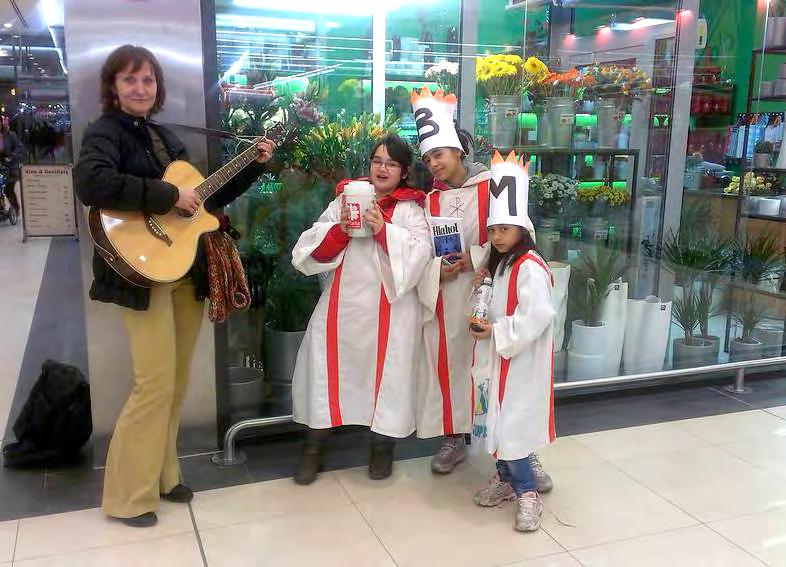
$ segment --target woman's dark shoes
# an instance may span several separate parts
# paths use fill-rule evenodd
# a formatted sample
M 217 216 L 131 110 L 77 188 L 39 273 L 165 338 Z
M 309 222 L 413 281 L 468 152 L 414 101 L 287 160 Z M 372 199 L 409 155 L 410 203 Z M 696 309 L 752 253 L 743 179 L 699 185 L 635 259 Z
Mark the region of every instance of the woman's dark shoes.
M 394 454 L 394 443 L 390 442 L 372 442 L 370 448 L 370 455 L 368 473 L 369 477 L 373 480 L 382 480 L 388 478 L 392 473 Z
M 313 483 L 323 468 L 323 457 L 324 449 L 322 444 L 314 444 L 306 443 L 303 447 L 298 465 L 294 475 L 294 482 L 300 485 L 309 485 Z
M 161 494 L 162 498 L 170 502 L 177 503 L 189 503 L 193 498 L 193 490 L 182 484 L 177 484 L 170 492 L 165 494 Z
M 312 484 L 323 469 L 325 447 L 327 439 L 332 434 L 332 429 L 328 428 L 324 429 L 312 429 L 310 428 L 306 430 L 301 452 L 300 459 L 293 477 L 296 484 L 303 485 L 307 485 Z
M 140 528 L 156 526 L 157 520 L 157 515 L 153 512 L 146 512 L 146 513 L 130 518 L 115 518 L 129 527 Z

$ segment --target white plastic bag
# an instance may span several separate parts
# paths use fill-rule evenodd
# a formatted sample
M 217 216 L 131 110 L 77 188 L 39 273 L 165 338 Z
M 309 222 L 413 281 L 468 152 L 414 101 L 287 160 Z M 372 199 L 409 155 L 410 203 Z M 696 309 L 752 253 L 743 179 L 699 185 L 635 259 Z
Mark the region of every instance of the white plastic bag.
M 605 322 L 608 327 L 608 340 L 606 344 L 604 372 L 606 376 L 615 376 L 619 374 L 622 357 L 626 325 L 626 319 L 628 288 L 628 282 L 616 282 L 610 285 L 610 290 L 602 305 L 600 319 Z
M 549 266 L 554 278 L 554 286 L 551 297 L 551 304 L 555 311 L 554 320 L 554 350 L 559 351 L 563 349 L 565 333 L 565 323 L 567 312 L 567 308 L 568 290 L 571 270 L 571 265 L 559 262 L 549 262 Z
M 486 423 L 488 412 L 490 381 L 489 377 L 483 378 L 479 378 L 473 374 L 474 402 L 472 431 L 470 453 L 474 456 L 479 456 L 487 453 L 486 448 L 487 430 Z

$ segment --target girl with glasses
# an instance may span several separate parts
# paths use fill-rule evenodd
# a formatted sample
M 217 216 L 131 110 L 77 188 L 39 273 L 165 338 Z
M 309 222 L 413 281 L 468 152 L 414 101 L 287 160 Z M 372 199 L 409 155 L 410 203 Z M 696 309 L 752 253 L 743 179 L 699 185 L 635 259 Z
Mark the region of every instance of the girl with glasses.
M 424 194 L 405 185 L 413 161 L 412 152 L 407 143 L 396 135 L 389 135 L 379 140 L 372 149 L 368 181 L 374 186 L 375 206 L 364 218 L 374 235 L 369 237 L 350 237 L 347 227 L 349 212 L 340 195 L 350 179 L 337 186 L 338 196 L 310 229 L 302 234 L 293 251 L 293 265 L 305 275 L 328 274 L 327 283 L 311 319 L 299 352 L 293 380 L 293 406 L 294 420 L 307 426 L 301 457 L 294 479 L 299 484 L 311 484 L 322 469 L 325 444 L 332 430 L 343 425 L 365 425 L 371 429 L 369 477 L 381 480 L 391 475 L 395 440 L 412 434 L 415 428 L 417 362 L 420 348 L 421 310 L 415 288 L 430 257 L 429 231 L 423 210 Z

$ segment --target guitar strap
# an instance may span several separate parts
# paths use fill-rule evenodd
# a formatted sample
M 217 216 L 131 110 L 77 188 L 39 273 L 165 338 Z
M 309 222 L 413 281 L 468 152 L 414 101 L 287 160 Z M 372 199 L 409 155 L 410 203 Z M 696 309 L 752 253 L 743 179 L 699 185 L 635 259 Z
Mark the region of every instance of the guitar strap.
M 159 162 L 162 168 L 166 169 L 172 161 L 171 157 L 164 143 L 159 135 L 154 128 L 148 125 L 147 129 L 152 145 L 155 157 Z
M 176 129 L 201 134 L 210 137 L 239 140 L 245 140 L 237 135 L 230 132 L 210 128 L 174 123 L 164 123 L 163 126 L 172 129 Z

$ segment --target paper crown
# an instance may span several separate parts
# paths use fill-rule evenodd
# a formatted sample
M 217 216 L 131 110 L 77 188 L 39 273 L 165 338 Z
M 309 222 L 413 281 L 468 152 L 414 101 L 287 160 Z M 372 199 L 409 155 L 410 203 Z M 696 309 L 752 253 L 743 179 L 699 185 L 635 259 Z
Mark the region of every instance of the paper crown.
M 457 104 L 456 96 L 452 94 L 445 95 L 441 89 L 433 95 L 428 87 L 424 86 L 419 93 L 413 90 L 411 94 L 411 101 L 418 135 L 418 139 L 421 155 L 424 155 L 432 149 L 445 147 L 463 149 L 454 125 L 453 117 Z
M 489 217 L 486 226 L 500 225 L 502 224 L 520 226 L 528 230 L 534 241 L 535 233 L 533 224 L 528 215 L 528 202 L 529 180 L 528 172 L 529 162 L 525 165 L 522 157 L 518 161 L 513 151 L 504 160 L 497 150 L 495 151 L 491 163 L 491 179 L 489 185 Z

